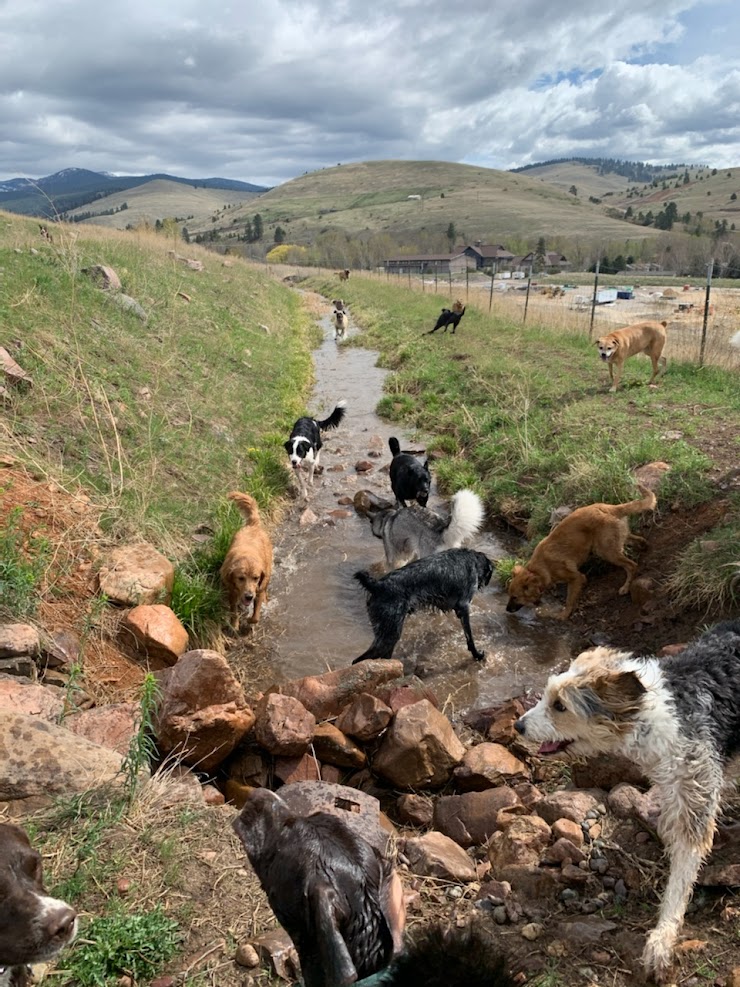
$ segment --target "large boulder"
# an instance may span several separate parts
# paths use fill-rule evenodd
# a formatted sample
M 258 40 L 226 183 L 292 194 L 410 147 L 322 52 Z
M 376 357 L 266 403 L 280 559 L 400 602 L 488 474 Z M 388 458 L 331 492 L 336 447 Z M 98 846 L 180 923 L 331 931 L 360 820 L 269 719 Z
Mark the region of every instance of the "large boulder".
M 271 687 L 270 692 L 291 696 L 298 699 L 319 721 L 338 715 L 359 693 L 373 693 L 380 685 L 403 675 L 403 667 L 401 661 L 387 660 L 366 661 L 317 676 L 310 676 Z
M 98 574 L 99 590 L 114 602 L 127 606 L 136 606 L 145 604 L 168 603 L 170 599 L 174 580 L 174 568 L 171 562 L 149 544 L 142 542 L 137 544 L 120 546 L 112 550 L 108 559 L 101 567 Z
M 503 809 L 518 806 L 524 811 L 518 798 L 511 788 L 503 785 L 499 787 L 480 792 L 469 792 L 462 795 L 442 796 L 436 802 L 434 808 L 434 827 L 464 848 L 485 843 L 498 828 L 497 819 L 498 813 Z
M 474 882 L 477 878 L 477 871 L 473 862 L 461 847 L 447 836 L 437 832 L 433 832 L 406 840 L 404 849 L 411 871 L 417 875 L 435 877 L 450 881 L 465 883 Z
M 64 693 L 62 689 L 37 684 L 26 678 L 12 675 L 0 674 L 0 717 L 10 712 L 39 717 L 50 722 L 57 722 L 64 709 Z
M 363 742 L 371 740 L 378 736 L 385 730 L 393 716 L 392 710 L 378 698 L 367 693 L 360 693 L 342 712 L 336 722 L 336 727 L 345 734 Z
M 91 708 L 68 716 L 65 721 L 65 726 L 74 733 L 100 746 L 116 751 L 122 755 L 126 755 L 138 728 L 137 717 L 138 710 L 135 703 L 120 703 Z
M 457 737 L 449 720 L 427 700 L 422 700 L 399 710 L 384 737 L 373 764 L 373 769 L 382 778 L 401 789 L 416 789 L 426 787 L 439 787 L 448 781 L 454 767 L 463 759 L 465 748 Z
M 40 648 L 40 638 L 37 630 L 30 625 L 18 623 L 0 625 L 0 658 L 13 658 L 26 655 L 38 656 Z
M 313 738 L 316 727 L 315 717 L 308 711 L 298 699 L 280 694 L 269 693 L 256 706 L 255 737 L 259 744 L 270 753 L 285 757 L 293 757 L 301 755 L 306 751 Z
M 123 639 L 132 643 L 135 650 L 142 651 L 151 658 L 157 659 L 169 666 L 174 665 L 181 655 L 188 649 L 188 633 L 171 608 L 162 604 L 147 604 L 135 607 L 126 614 L 121 623 L 121 631 Z
M 205 650 L 194 650 L 183 655 L 174 667 L 164 672 L 162 696 L 155 723 L 155 734 L 162 754 L 173 753 L 186 763 L 205 771 L 211 771 L 225 759 L 254 724 L 255 718 L 245 699 L 243 691 L 224 658 L 217 653 Z
M 44 720 L 40 717 L 13 713 L 4 713 L 0 718 L 0 801 L 22 799 L 34 796 L 65 796 L 90 790 L 121 780 L 122 757 L 116 752 L 97 746 L 61 727 Z
M 462 762 L 454 771 L 455 784 L 460 791 L 481 791 L 503 784 L 513 783 L 528 779 L 529 771 L 525 764 L 508 751 L 504 746 L 496 743 L 483 743 L 473 747 L 466 752 Z

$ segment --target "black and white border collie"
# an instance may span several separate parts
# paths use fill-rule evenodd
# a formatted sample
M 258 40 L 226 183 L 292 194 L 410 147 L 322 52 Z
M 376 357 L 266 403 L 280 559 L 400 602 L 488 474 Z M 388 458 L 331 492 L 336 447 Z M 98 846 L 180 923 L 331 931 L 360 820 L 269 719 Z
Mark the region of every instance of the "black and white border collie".
M 313 485 L 314 472 L 319 463 L 320 451 L 322 447 L 320 432 L 338 427 L 345 414 L 346 400 L 338 402 L 331 415 L 323 421 L 308 417 L 300 417 L 294 425 L 289 440 L 283 444 L 290 459 L 291 466 L 298 480 L 303 500 L 308 500 L 308 489 L 302 473 L 302 467 L 305 462 L 308 466 L 309 472 L 308 485 Z

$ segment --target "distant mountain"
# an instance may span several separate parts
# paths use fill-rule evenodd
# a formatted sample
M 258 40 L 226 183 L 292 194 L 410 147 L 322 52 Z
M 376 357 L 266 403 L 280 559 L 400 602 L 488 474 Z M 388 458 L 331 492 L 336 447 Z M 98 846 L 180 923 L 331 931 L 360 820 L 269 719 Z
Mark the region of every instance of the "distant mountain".
M 687 168 L 685 164 L 653 165 L 643 162 L 612 158 L 588 157 L 574 157 L 551 159 L 511 169 L 512 173 L 524 173 L 542 169 L 553 166 L 575 163 L 593 168 L 599 176 L 612 174 L 621 176 L 634 184 L 643 184 L 652 182 L 656 178 L 662 178 L 666 172 L 673 172 Z
M 120 191 L 125 191 L 158 179 L 188 185 L 194 188 L 204 188 L 246 192 L 258 194 L 267 191 L 266 187 L 231 179 L 217 178 L 187 178 L 163 174 L 152 174 L 140 176 L 119 176 L 77 168 L 70 168 L 38 179 L 16 178 L 0 181 L 0 208 L 12 212 L 51 218 Z

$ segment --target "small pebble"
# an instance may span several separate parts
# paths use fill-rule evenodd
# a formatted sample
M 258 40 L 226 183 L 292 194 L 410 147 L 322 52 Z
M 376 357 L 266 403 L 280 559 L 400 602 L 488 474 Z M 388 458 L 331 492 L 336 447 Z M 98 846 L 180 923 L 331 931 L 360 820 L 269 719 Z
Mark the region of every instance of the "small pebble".
M 591 954 L 591 958 L 593 962 L 603 965 L 610 963 L 611 958 L 610 954 L 606 951 L 596 950 Z
M 530 923 L 522 927 L 521 932 L 522 937 L 530 941 L 535 941 L 543 934 L 543 925 L 536 923 Z
M 501 906 L 494 908 L 493 913 L 494 920 L 497 924 L 502 925 L 507 923 L 508 919 L 506 910 L 504 906 Z
M 614 888 L 616 883 L 616 879 L 614 877 L 605 875 L 602 879 L 602 883 L 605 888 L 610 890 Z
M 453 886 L 447 889 L 447 897 L 454 899 L 458 899 L 462 897 L 463 893 L 462 889 L 458 886 Z
M 577 892 L 573 889 L 567 888 L 561 892 L 559 897 L 561 901 L 568 901 L 576 899 L 578 896 Z
M 621 878 L 615 882 L 614 890 L 617 897 L 621 898 L 626 899 L 628 894 L 627 889 L 625 883 Z
M 581 907 L 581 911 L 585 914 L 592 914 L 598 911 L 601 906 L 599 902 L 592 900 L 587 900 L 582 903 Z
M 606 807 L 603 803 L 599 803 L 596 808 L 597 812 L 602 816 L 606 815 L 607 811 Z
M 238 945 L 235 955 L 235 960 L 238 965 L 248 968 L 256 968 L 259 964 L 259 956 L 254 946 L 248 943 Z
M 592 809 L 587 811 L 585 818 L 587 820 L 595 820 L 599 818 L 599 814 L 596 809 Z

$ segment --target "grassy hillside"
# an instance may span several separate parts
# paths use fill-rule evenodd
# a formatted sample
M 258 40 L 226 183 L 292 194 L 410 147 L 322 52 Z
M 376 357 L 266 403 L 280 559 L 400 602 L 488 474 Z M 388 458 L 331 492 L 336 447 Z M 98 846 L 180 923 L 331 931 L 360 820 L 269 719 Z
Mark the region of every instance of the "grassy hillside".
M 568 193 L 572 185 L 576 187 L 579 198 L 588 199 L 589 195 L 600 198 L 606 194 L 623 196 L 629 183 L 626 178 L 614 173 L 599 174 L 597 167 L 573 160 L 540 165 L 528 169 L 522 174 L 533 179 L 542 181 L 558 189 Z
M 225 234 L 233 231 L 232 220 L 251 217 L 257 209 L 265 220 L 267 240 L 277 223 L 286 230 L 289 242 L 305 243 L 322 231 L 337 229 L 354 233 L 383 232 L 404 236 L 422 231 L 444 233 L 452 221 L 460 237 L 494 242 L 538 236 L 579 236 L 597 239 L 651 238 L 656 232 L 646 228 L 635 234 L 633 228 L 606 216 L 603 207 L 586 202 L 535 178 L 481 167 L 433 161 L 374 161 L 330 168 L 297 178 L 262 195 L 258 202 L 229 214 L 227 224 L 218 224 Z M 408 199 L 408 195 L 422 195 L 422 201 Z
M 223 260 L 196 247 L 186 248 L 206 266 L 195 272 L 168 252 L 184 245 L 161 236 L 104 231 L 98 228 L 54 226 L 54 244 L 39 239 L 37 222 L 0 213 L 0 342 L 35 380 L 32 389 L 14 393 L 0 424 L 0 447 L 36 469 L 70 483 L 81 481 L 105 507 L 108 521 L 154 537 L 158 543 L 179 543 L 192 526 L 204 520 L 229 490 L 265 477 L 285 477 L 280 446 L 284 432 L 299 410 L 310 375 L 310 321 L 293 293 L 239 260 Z M 121 277 L 124 292 L 137 300 L 149 316 L 146 322 L 120 307 L 81 271 L 92 264 L 111 265 Z
M 694 218 L 699 210 L 703 213 L 704 221 L 726 220 L 729 225 L 733 223 L 740 229 L 740 167 L 719 169 L 691 169 L 689 183 L 684 184 L 682 175 L 655 187 L 633 186 L 633 195 L 615 197 L 614 204 L 625 207 L 631 205 L 635 212 L 651 210 L 655 213 L 660 211 L 667 202 L 676 202 L 679 217 L 689 210 Z
M 244 203 L 257 197 L 258 193 L 197 187 L 161 179 L 157 179 L 136 187 L 103 197 L 69 212 L 69 218 L 93 213 L 93 217 L 82 221 L 88 223 L 117 229 L 147 221 L 153 225 L 158 220 L 177 217 L 185 221 L 181 225 L 203 226 L 209 224 L 214 214 L 223 214 L 222 222 L 227 222 L 226 214 Z M 109 210 L 120 210 L 125 203 L 127 208 L 112 215 L 100 215 Z

